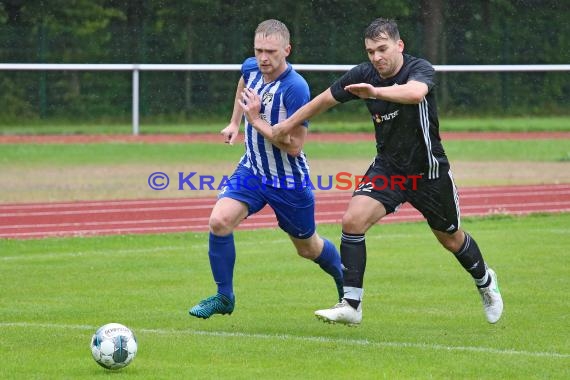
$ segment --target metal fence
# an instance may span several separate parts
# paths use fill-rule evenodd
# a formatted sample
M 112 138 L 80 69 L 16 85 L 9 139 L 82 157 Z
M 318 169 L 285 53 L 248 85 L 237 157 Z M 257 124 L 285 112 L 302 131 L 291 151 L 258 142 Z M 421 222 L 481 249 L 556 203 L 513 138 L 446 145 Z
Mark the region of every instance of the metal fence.
M 140 90 L 140 71 L 239 71 L 241 66 L 237 64 L 25 64 L 9 63 L 0 65 L 0 71 L 128 71 L 132 72 L 132 135 L 138 135 L 140 128 L 139 122 Z M 434 65 L 434 69 L 438 72 L 551 72 L 570 71 L 570 64 L 537 64 L 535 65 Z M 310 64 L 293 64 L 294 69 L 298 71 L 344 72 L 349 70 L 355 65 L 332 65 Z

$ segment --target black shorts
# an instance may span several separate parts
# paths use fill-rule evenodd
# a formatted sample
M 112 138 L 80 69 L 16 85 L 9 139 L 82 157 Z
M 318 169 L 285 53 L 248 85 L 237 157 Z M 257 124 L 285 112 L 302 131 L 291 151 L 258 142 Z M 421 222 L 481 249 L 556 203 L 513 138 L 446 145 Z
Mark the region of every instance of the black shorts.
M 368 196 L 383 204 L 388 214 L 396 212 L 403 203 L 408 202 L 424 216 L 431 228 L 442 232 L 453 233 L 458 230 L 460 223 L 459 195 L 453 180 L 451 170 L 447 167 L 441 169 L 439 178 L 429 180 L 421 175 L 402 175 L 391 170 L 377 157 L 369 168 L 353 194 Z

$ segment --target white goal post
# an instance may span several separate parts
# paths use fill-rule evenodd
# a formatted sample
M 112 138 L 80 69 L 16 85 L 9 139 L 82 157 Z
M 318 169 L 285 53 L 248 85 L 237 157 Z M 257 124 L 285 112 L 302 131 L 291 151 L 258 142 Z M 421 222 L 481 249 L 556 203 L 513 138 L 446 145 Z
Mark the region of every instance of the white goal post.
M 0 71 L 132 71 L 132 135 L 139 135 L 139 77 L 140 71 L 240 71 L 241 65 L 237 64 L 48 64 L 0 63 Z M 529 64 L 527 65 L 434 65 L 434 69 L 438 72 L 543 72 L 570 71 L 570 64 Z M 291 65 L 298 71 L 349 71 L 354 65 L 299 64 L 298 64 Z

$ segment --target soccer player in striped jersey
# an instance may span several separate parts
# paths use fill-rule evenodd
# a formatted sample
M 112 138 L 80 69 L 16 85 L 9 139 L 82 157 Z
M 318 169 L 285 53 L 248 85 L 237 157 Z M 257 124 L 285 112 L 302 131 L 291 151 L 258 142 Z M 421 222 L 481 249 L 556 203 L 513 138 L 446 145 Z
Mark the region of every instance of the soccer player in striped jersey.
M 254 38 L 255 57 L 246 59 L 241 67 L 242 75 L 238 82 L 233 111 L 229 125 L 221 131 L 226 143 L 234 144 L 242 119 L 245 115 L 245 152 L 233 174 L 225 184 L 210 215 L 209 260 L 217 290 L 216 294 L 203 300 L 189 310 L 190 315 L 205 319 L 215 314 L 232 314 L 235 304 L 235 297 L 233 287 L 233 273 L 236 255 L 233 231 L 245 218 L 260 211 L 267 203 L 274 210 L 280 228 L 288 234 L 299 255 L 315 262 L 334 279 L 339 301 L 343 294 L 343 273 L 341 268 L 340 255 L 333 243 L 317 235 L 314 214 L 315 203 L 309 176 L 309 165 L 302 149 L 307 132 L 308 122 L 302 121 L 293 126 L 285 139 L 278 141 L 271 138 L 271 127 L 290 116 L 310 99 L 309 87 L 303 77 L 298 74 L 286 60 L 291 50 L 289 31 L 283 23 L 277 20 L 266 20 L 258 25 Z
M 395 212 L 402 203 L 408 202 L 423 214 L 437 240 L 452 253 L 473 278 L 481 296 L 487 321 L 495 324 L 502 315 L 503 304 L 495 272 L 487 267 L 476 241 L 460 227 L 460 212 L 457 191 L 440 137 L 434 89 L 434 70 L 430 62 L 404 53 L 404 46 L 395 21 L 380 18 L 373 21 L 365 31 L 364 42 L 369 61 L 356 66 L 347 72 L 327 89 L 285 121 L 274 127 L 272 137 L 278 140 L 282 134 L 285 138 L 293 126 L 338 104 L 363 98 L 371 115 L 375 130 L 377 153 L 363 180 L 354 192 L 343 218 L 340 252 L 344 271 L 344 296 L 341 302 L 329 309 L 315 311 L 316 317 L 325 321 L 354 325 L 361 323 L 364 272 L 366 264 L 365 232 L 388 214 Z M 386 184 L 383 179 L 408 178 L 406 182 Z

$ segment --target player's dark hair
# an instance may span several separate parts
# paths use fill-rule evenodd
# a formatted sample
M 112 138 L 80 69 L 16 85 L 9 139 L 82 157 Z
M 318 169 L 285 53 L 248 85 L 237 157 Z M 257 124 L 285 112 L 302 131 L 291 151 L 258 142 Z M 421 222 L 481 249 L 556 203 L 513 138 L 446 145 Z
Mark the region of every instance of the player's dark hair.
M 377 40 L 383 38 L 387 37 L 395 41 L 399 40 L 400 36 L 398 28 L 396 21 L 391 19 L 378 18 L 373 21 L 370 24 L 366 29 L 364 35 L 365 39 Z

